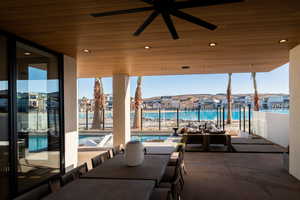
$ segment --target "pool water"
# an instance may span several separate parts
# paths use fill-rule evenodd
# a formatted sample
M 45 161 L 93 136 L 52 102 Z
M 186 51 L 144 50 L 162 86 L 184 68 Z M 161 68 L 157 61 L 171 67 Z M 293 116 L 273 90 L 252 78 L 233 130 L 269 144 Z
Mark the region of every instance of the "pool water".
M 43 135 L 44 136 L 29 136 L 29 152 L 36 152 L 44 150 L 46 150 L 48 146 L 48 140 L 47 136 Z M 131 140 L 137 140 L 143 142 L 155 140 L 165 140 L 170 136 L 164 135 L 142 135 L 140 136 L 131 136 Z M 104 137 L 104 136 L 84 135 L 80 135 L 79 138 L 79 145 L 87 144 L 85 143 L 89 140 L 95 141 L 97 143 L 99 143 Z

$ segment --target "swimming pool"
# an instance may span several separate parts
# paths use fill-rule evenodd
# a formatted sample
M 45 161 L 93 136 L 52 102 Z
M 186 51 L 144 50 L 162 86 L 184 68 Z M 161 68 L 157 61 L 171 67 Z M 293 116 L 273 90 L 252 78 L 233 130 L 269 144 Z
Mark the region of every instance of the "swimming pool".
M 36 135 L 34 136 L 29 136 L 29 152 L 36 152 L 44 150 L 46 150 L 48 146 L 48 139 L 46 135 Z M 137 140 L 143 142 L 155 140 L 166 140 L 166 139 L 171 136 L 165 135 L 141 135 L 137 136 L 131 136 L 131 140 Z M 83 145 L 93 141 L 96 143 L 100 143 L 104 136 L 100 135 L 99 136 L 95 135 L 79 135 L 79 145 Z

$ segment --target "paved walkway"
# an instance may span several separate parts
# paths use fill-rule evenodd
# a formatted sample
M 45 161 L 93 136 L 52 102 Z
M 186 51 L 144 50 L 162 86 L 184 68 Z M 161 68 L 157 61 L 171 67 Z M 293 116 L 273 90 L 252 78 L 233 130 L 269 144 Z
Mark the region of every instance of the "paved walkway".
M 243 153 L 215 153 L 193 152 L 185 152 L 185 164 L 189 174 L 185 176 L 184 200 L 216 200 L 220 199 L 225 200 L 252 200 L 256 199 L 261 200 L 281 200 L 285 199 L 292 200 L 300 200 L 300 181 L 298 181 L 284 170 L 282 166 L 282 154 L 270 154 L 257 153 L 253 154 Z

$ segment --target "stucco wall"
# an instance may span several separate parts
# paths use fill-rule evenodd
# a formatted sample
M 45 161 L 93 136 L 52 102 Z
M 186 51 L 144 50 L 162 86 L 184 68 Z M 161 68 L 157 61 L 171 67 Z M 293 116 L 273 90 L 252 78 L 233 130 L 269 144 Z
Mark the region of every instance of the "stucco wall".
M 263 137 L 271 141 L 284 147 L 287 147 L 289 144 L 289 114 L 285 114 L 266 112 L 260 112 L 254 111 L 253 114 L 252 132 Z
M 300 180 L 300 45 L 298 45 L 290 51 L 290 75 L 290 84 L 289 82 L 290 90 L 290 157 L 289 155 L 290 161 L 290 173 L 294 176 Z
M 67 170 L 77 166 L 78 154 L 78 119 L 77 121 L 78 116 L 77 111 L 78 113 L 77 105 L 78 107 L 77 100 L 77 77 L 76 60 L 68 56 L 64 56 L 64 98 L 65 120 L 65 166 Z
M 126 144 L 130 139 L 130 84 L 130 78 L 128 75 L 124 74 L 114 74 L 113 77 L 113 130 L 113 145 L 115 146 L 121 144 Z

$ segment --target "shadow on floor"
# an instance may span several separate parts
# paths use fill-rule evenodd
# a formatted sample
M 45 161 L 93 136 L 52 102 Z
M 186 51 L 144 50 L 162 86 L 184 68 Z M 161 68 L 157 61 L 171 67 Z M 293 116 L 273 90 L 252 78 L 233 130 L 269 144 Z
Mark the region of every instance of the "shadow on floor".
M 282 154 L 269 154 L 257 153 L 253 154 L 247 153 L 215 153 L 193 152 L 185 152 L 185 163 L 188 173 L 185 177 L 184 198 L 186 200 L 216 200 L 220 199 L 239 200 L 252 200 L 256 199 L 263 200 L 281 200 L 285 199 L 290 200 L 300 200 L 300 182 L 290 175 L 284 170 L 282 162 Z

